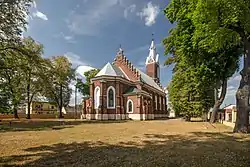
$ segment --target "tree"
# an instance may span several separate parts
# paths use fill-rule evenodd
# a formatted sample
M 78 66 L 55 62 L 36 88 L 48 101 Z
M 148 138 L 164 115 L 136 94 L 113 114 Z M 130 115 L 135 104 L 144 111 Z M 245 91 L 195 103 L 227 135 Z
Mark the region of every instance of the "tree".
M 203 0 L 199 0 L 197 4 L 196 8 L 193 12 L 193 21 L 196 27 L 197 27 L 194 34 L 194 44 L 203 48 L 211 52 L 219 50 L 222 48 L 227 47 L 238 46 L 244 56 L 243 70 L 240 73 L 242 77 L 236 96 L 237 116 L 235 125 L 234 132 L 241 132 L 245 133 L 248 132 L 249 118 L 249 100 L 250 91 L 249 87 L 250 83 L 250 73 L 249 69 L 250 61 L 250 8 L 250 1 L 240 0 L 237 1 L 233 0 L 213 0 L 207 1 Z
M 207 75 L 205 75 L 206 69 L 202 65 L 198 67 L 187 66 L 182 68 L 175 69 L 176 71 L 174 72 L 172 80 L 168 88 L 170 101 L 177 116 L 183 116 L 188 121 L 190 121 L 192 116 L 193 117 L 202 116 L 212 105 L 214 101 L 214 99 L 213 90 L 211 85 L 209 85 L 209 79 L 207 83 L 206 84 L 207 77 L 203 77 Z
M 0 3 L 0 12 L 1 10 L 0 16 L 1 20 L 0 21 L 0 69 L 8 69 L 12 68 L 11 64 L 9 64 L 5 62 L 6 52 L 7 51 L 11 50 L 19 53 L 11 56 L 17 56 L 20 54 L 28 55 L 31 53 L 27 53 L 27 50 L 23 50 L 23 47 L 19 47 L 24 44 L 22 39 L 23 39 L 22 35 L 24 31 L 26 31 L 27 26 L 28 22 L 29 12 L 29 8 L 34 0 L 1 0 Z
M 101 70 L 99 69 L 93 69 L 89 71 L 86 71 L 84 74 L 86 81 L 84 84 L 80 79 L 77 79 L 77 82 L 76 87 L 78 88 L 79 92 L 83 93 L 81 94 L 85 96 L 88 95 L 90 95 L 90 79 L 96 76 L 96 74 Z
M 41 56 L 43 53 L 43 46 L 35 41 L 30 37 L 24 39 L 24 44 L 22 49 L 27 51 L 27 53 L 32 53 L 32 55 L 23 55 L 22 60 L 22 66 L 21 68 L 24 74 L 24 84 L 26 88 L 25 90 L 26 94 L 27 113 L 27 119 L 30 119 L 30 107 L 34 96 L 43 90 L 42 89 L 41 83 L 45 82 L 47 82 L 42 79 L 41 75 L 43 75 L 42 71 L 44 67 L 46 67 L 44 60 Z
M 6 89 L 6 85 L 2 83 L 4 83 L 3 79 L 4 81 L 4 78 L 2 78 L 0 82 L 1 83 L 0 86 L 0 113 L 9 113 L 10 109 L 11 111 L 10 100 L 10 91 L 9 93 L 8 89 Z
M 0 17 L 1 17 L 0 24 L 0 33 L 1 33 L 0 37 L 0 41 L 1 45 L 3 44 L 7 44 L 7 47 L 1 47 L 1 50 L 6 50 L 8 47 L 11 48 L 21 41 L 21 37 L 24 30 L 26 30 L 26 27 L 28 23 L 27 17 L 28 19 L 29 10 L 28 10 L 31 5 L 33 1 L 34 0 L 1 0 L 0 3 L 0 12 L 1 10 Z
M 203 45 L 197 43 L 201 42 L 205 38 L 203 29 L 203 36 L 197 35 L 197 29 L 199 29 L 197 22 L 194 21 L 194 18 L 197 17 L 196 11 L 197 7 L 201 1 L 187 0 L 172 0 L 165 10 L 166 17 L 168 18 L 171 23 L 176 23 L 176 27 L 170 30 L 170 36 L 164 40 L 166 54 L 172 54 L 174 55 L 167 59 L 166 64 L 175 64 L 174 71 L 176 71 L 182 67 L 182 71 L 191 66 L 196 70 L 202 73 L 201 78 L 207 78 L 204 80 L 197 80 L 197 85 L 207 85 L 210 90 L 218 87 L 218 84 L 222 86 L 222 90 L 220 98 L 214 103 L 213 114 L 213 118 L 215 118 L 215 114 L 218 109 L 223 101 L 226 93 L 227 83 L 228 77 L 232 76 L 234 72 L 238 69 L 239 65 L 239 57 L 241 52 L 240 47 L 239 49 L 240 44 L 230 45 L 225 45 L 222 47 L 212 50 L 205 47 L 208 43 L 203 43 Z M 214 93 L 210 93 L 210 98 L 204 97 L 206 99 L 213 99 Z M 203 89 L 202 92 L 208 88 L 205 87 L 196 87 L 196 89 Z M 188 84 L 185 81 L 184 84 Z M 212 118 L 212 123 L 214 120 Z M 199 75 L 199 73 L 195 74 Z
M 23 82 L 24 76 L 20 67 L 20 65 L 21 61 L 18 59 L 13 59 L 12 55 L 16 53 L 14 52 L 8 52 L 8 54 L 6 54 L 8 57 L 7 61 L 5 63 L 9 65 L 10 64 L 15 64 L 16 66 L 11 69 L 4 69 L 6 70 L 1 69 L 0 71 L 1 81 L 0 85 L 4 87 L 3 91 L 8 92 L 8 100 L 11 107 L 12 105 L 12 109 L 14 114 L 14 118 L 18 118 L 18 114 L 17 112 L 18 106 L 23 99 L 24 97 L 24 89 L 22 85 L 24 84 Z
M 53 100 L 53 101 L 57 103 L 59 111 L 59 118 L 62 118 L 62 108 L 67 106 L 69 104 L 70 98 L 72 91 L 69 86 L 70 85 L 70 81 L 74 78 L 74 72 L 71 67 L 71 64 L 67 58 L 63 56 L 58 56 L 50 59 L 50 65 L 48 66 L 44 76 L 44 79 L 48 82 L 44 83 L 45 91 L 44 95 L 48 98 Z

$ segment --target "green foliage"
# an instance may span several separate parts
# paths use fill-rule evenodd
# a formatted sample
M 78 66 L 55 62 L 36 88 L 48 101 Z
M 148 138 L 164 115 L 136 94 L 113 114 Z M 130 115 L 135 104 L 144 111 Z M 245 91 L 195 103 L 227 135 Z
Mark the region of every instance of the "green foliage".
M 2 79 L 0 83 L 1 87 L 0 91 L 5 93 L 5 96 L 1 96 L 4 103 L 5 109 L 9 109 L 11 105 L 14 111 L 16 110 L 18 105 L 23 102 L 31 103 L 32 99 L 37 92 L 41 91 L 40 83 L 44 82 L 41 77 L 41 71 L 43 58 L 41 56 L 43 52 L 43 47 L 32 39 L 33 38 L 28 37 L 23 39 L 22 42 L 23 44 L 18 46 L 15 50 L 2 50 L 2 52 L 5 56 L 1 59 L 5 62 L 4 63 L 8 68 L 4 69 L 0 69 L 0 75 Z M 17 50 L 22 50 L 25 52 L 20 52 Z
M 0 45 L 4 44 L 8 44 L 8 47 L 13 46 L 14 46 L 21 41 L 21 36 L 24 30 L 26 30 L 26 27 L 28 23 L 27 20 L 29 12 L 28 10 L 33 0 L 1 0 L 0 3 L 0 12 L 1 10 L 0 17 L 1 15 L 0 26 L 1 33 L 0 40 Z M 4 47 L 0 48 L 3 49 L 3 48 Z
M 81 91 L 82 95 L 87 96 L 85 95 L 90 95 L 90 79 L 94 77 L 95 77 L 95 75 L 101 70 L 99 69 L 92 69 L 92 70 L 85 72 L 84 75 L 86 79 L 86 81 L 84 84 L 79 78 L 77 81 L 77 87 L 80 93 Z
M 74 72 L 71 67 L 72 66 L 68 59 L 66 57 L 62 56 L 56 56 L 58 57 L 53 57 L 47 61 L 47 66 L 43 76 L 46 81 L 43 86 L 44 86 L 44 94 L 46 97 L 54 102 L 56 102 L 59 108 L 60 114 L 59 112 L 60 116 L 58 117 L 62 117 L 62 107 L 66 107 L 69 104 L 72 91 L 70 87 L 69 88 L 71 80 L 74 78 Z
M 0 113 L 4 113 L 6 112 L 10 113 L 9 112 L 11 108 L 10 101 L 9 102 L 10 96 L 10 94 L 4 85 L 0 85 L 1 89 L 0 90 Z
M 174 64 L 174 73 L 172 82 L 169 87 L 170 100 L 176 112 L 186 116 L 195 116 L 200 115 L 204 112 L 208 111 L 209 108 L 213 106 L 214 100 L 214 90 L 221 81 L 233 75 L 239 67 L 239 58 L 242 52 L 241 43 L 235 42 L 234 44 L 228 45 L 227 39 L 224 45 L 218 44 L 218 41 L 212 41 L 206 37 L 213 34 L 209 34 L 211 26 L 206 27 L 199 25 L 203 22 L 205 22 L 208 16 L 204 17 L 197 14 L 197 9 L 204 4 L 210 4 L 210 1 L 196 0 L 172 0 L 164 11 L 166 16 L 171 23 L 175 23 L 177 26 L 169 31 L 169 36 L 163 40 L 165 47 L 165 54 L 169 56 L 164 64 L 167 65 Z M 229 32 L 225 32 L 218 34 L 218 37 L 223 37 Z M 230 42 L 229 37 L 227 37 Z

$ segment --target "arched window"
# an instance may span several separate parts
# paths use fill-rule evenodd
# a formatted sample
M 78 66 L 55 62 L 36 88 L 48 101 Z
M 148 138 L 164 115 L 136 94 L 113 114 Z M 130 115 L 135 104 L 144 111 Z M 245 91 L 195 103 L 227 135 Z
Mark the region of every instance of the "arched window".
M 95 89 L 94 94 L 94 106 L 96 110 L 99 106 L 100 104 L 100 87 L 97 86 Z
M 107 107 L 110 108 L 115 108 L 115 91 L 114 87 L 110 86 L 107 90 Z
M 159 109 L 162 110 L 162 98 L 163 97 L 159 96 Z
M 133 113 L 133 101 L 129 99 L 127 102 L 127 113 Z

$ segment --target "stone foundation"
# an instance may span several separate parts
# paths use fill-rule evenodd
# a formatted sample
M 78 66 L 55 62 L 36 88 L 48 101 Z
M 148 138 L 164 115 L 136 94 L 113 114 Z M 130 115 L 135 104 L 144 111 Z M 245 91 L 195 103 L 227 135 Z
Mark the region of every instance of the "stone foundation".
M 86 119 L 89 120 L 153 120 L 159 118 L 167 118 L 167 115 L 161 114 L 86 114 Z

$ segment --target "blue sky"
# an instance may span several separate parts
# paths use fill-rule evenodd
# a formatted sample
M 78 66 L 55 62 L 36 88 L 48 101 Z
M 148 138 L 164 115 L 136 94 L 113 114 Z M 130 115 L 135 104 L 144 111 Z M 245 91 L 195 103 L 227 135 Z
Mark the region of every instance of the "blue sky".
M 96 68 L 100 68 L 108 62 L 112 62 L 115 57 L 120 44 L 121 44 L 127 58 L 137 67 L 143 70 L 145 65 L 145 61 L 147 56 L 150 43 L 152 38 L 151 34 L 154 33 L 154 38 L 157 45 L 157 50 L 160 55 L 161 71 L 161 82 L 163 86 L 167 85 L 171 79 L 172 75 L 172 67 L 164 67 L 163 63 L 166 58 L 162 44 L 163 38 L 168 36 L 168 31 L 172 26 L 164 16 L 163 10 L 169 1 L 155 0 L 150 1 L 146 0 L 52 0 L 36 0 L 30 11 L 29 24 L 27 32 L 23 35 L 32 37 L 36 40 L 43 44 L 45 49 L 44 56 L 47 57 L 61 55 L 67 56 L 71 61 L 74 67 L 81 65 L 89 65 Z M 229 94 L 226 98 L 225 103 L 234 103 L 234 93 L 238 85 L 239 76 L 235 75 L 229 82 Z

